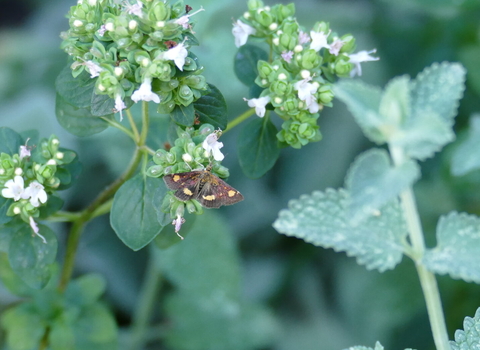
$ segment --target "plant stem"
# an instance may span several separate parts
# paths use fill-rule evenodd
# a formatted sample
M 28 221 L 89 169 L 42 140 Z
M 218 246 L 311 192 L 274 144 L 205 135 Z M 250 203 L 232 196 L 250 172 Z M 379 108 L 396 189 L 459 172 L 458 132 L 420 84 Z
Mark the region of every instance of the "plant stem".
M 137 142 L 139 141 L 139 134 L 138 129 L 136 125 L 131 112 L 130 109 L 126 109 L 127 119 L 128 117 L 129 121 L 134 137 L 134 141 Z
M 133 350 L 143 349 L 149 327 L 150 320 L 154 309 L 155 303 L 160 290 L 162 280 L 162 276 L 158 268 L 157 268 L 155 260 L 153 256 L 153 249 L 151 249 L 147 269 L 143 281 L 143 285 L 140 293 L 138 297 L 138 301 L 133 318 L 131 329 L 131 335 L 128 349 Z
M 254 110 L 253 108 L 246 111 L 236 118 L 228 123 L 226 130 L 223 131 L 223 133 L 225 133 L 229 131 L 233 128 L 247 119 L 255 113 L 255 108 Z
M 110 125 L 122 131 L 123 132 L 136 142 L 137 142 L 137 140 L 132 132 L 133 131 L 131 131 L 116 121 L 114 120 L 109 119 L 105 117 L 99 117 L 108 123 Z
M 412 188 L 410 187 L 400 194 L 400 197 L 409 233 L 413 256 L 412 257 L 415 262 L 426 304 L 435 345 L 437 350 L 450 350 L 448 335 L 438 287 L 434 274 L 427 270 L 422 264 L 422 260 L 425 250 L 424 236 Z M 401 148 L 390 146 L 391 155 L 395 165 L 402 165 L 407 159 Z

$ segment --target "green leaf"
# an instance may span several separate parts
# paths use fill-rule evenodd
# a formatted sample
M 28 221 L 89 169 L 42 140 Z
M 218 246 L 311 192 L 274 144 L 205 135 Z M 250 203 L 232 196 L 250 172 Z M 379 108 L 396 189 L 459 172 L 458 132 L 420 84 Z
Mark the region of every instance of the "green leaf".
M 174 109 L 170 114 L 173 121 L 179 125 L 184 126 L 191 126 L 194 124 L 195 114 L 194 106 L 195 105 L 191 104 L 187 106 L 186 107 L 182 105 L 176 105 Z
M 51 274 L 50 265 L 54 263 L 57 250 L 57 240 L 55 235 L 48 226 L 38 225 L 40 234 L 45 238 L 46 243 L 38 236 L 34 234 L 31 228 L 26 223 L 22 228 L 18 230 L 12 238 L 10 242 L 8 255 L 11 267 L 20 278 L 31 287 L 37 289 L 43 288 L 49 281 Z
M 268 54 L 265 50 L 253 45 L 247 44 L 240 47 L 234 59 L 234 70 L 237 77 L 242 83 L 249 87 L 255 84 L 255 80 L 258 75 L 257 63 L 260 60 L 268 61 Z
M 23 143 L 22 137 L 18 133 L 11 129 L 6 127 L 0 127 L 0 153 L 5 153 L 11 155 L 19 153 L 19 148 Z
M 56 176 L 60 178 L 61 182 L 57 190 L 64 190 L 71 187 L 77 180 L 82 170 L 82 164 L 76 156 L 70 163 L 57 168 Z
M 463 213 L 452 212 L 445 216 L 441 217 L 438 223 L 436 232 L 437 238 L 437 246 L 433 249 L 429 249 L 425 254 L 423 261 L 426 267 L 431 271 L 440 274 L 448 274 L 453 278 L 462 279 L 468 282 L 472 281 L 476 283 L 480 283 L 480 271 L 477 266 L 480 266 L 480 218 L 476 216 Z
M 7 223 L 11 221 L 13 217 L 9 216 L 7 216 L 7 213 L 8 209 L 12 203 L 12 200 L 4 197 L 0 196 L 0 225 Z
M 104 277 L 98 274 L 90 273 L 92 274 L 85 275 L 78 278 L 69 284 L 65 293 L 65 297 L 68 302 L 73 305 L 79 306 L 83 306 L 92 304 L 97 301 L 100 297 L 105 291 L 106 287 L 106 282 Z
M 6 224 L 4 224 L 0 225 L 0 252 L 8 252 L 9 247 L 11 238 L 15 235 L 15 234 L 25 223 L 19 219 L 18 218 L 15 220 L 13 220 Z
M 194 107 L 199 120 L 202 123 L 206 123 L 210 124 L 214 126 L 214 128 L 226 129 L 228 122 L 227 105 L 224 97 L 218 89 L 212 84 L 208 84 L 209 86 L 209 93 L 201 97 L 194 103 Z
M 56 100 L 55 112 L 58 121 L 61 126 L 74 135 L 82 137 L 85 136 L 90 136 L 105 130 L 109 125 L 99 117 L 92 115 L 89 108 L 78 108 L 68 103 L 57 93 Z
M 61 96 L 64 102 L 78 109 L 85 109 L 89 110 L 91 105 L 92 97 L 94 93 L 95 81 L 97 79 L 92 79 L 86 71 L 82 72 L 78 77 L 74 78 L 69 63 L 62 70 L 56 80 L 55 85 L 57 95 Z
M 123 184 L 115 194 L 110 216 L 110 220 L 112 227 L 120 239 L 130 248 L 134 250 L 138 250 L 142 248 L 152 241 L 158 233 L 162 230 L 163 226 L 158 223 L 157 214 L 152 202 L 156 188 L 163 185 L 163 180 L 158 178 L 145 177 L 140 173 Z
M 98 95 L 94 93 L 93 92 L 91 99 L 91 114 L 94 116 L 110 116 L 114 113 L 113 112 L 115 105 L 115 101 L 107 95 Z
M 470 129 L 468 138 L 457 147 L 453 154 L 451 162 L 451 173 L 455 176 L 462 176 L 473 170 L 480 169 L 480 149 L 478 146 L 480 143 L 480 114 L 474 114 L 470 120 Z
M 468 76 L 467 77 L 469 85 L 473 88 L 477 95 L 480 95 L 480 70 L 477 69 L 480 64 L 480 47 L 476 44 L 473 45 L 464 47 L 459 49 L 458 54 L 462 62 L 465 66 L 468 72 Z
M 64 203 L 63 199 L 53 195 L 49 195 L 47 201 L 46 206 L 42 206 L 40 209 L 40 218 L 44 219 L 52 215 L 61 209 Z
M 12 269 L 8 260 L 8 255 L 5 253 L 0 253 L 0 277 L 1 281 L 6 288 L 14 295 L 22 297 L 30 297 L 34 290 L 27 285 Z
M 258 178 L 262 176 L 273 167 L 279 156 L 280 152 L 277 146 L 277 129 L 273 123 L 266 117 L 264 118 L 256 118 L 250 121 L 240 132 L 238 139 L 238 149 L 239 161 L 243 171 L 249 178 Z
M 379 88 L 364 83 L 358 80 L 342 80 L 334 85 L 334 92 L 336 97 L 346 104 L 348 109 L 351 113 L 367 138 L 378 144 L 382 144 L 387 141 L 381 129 L 385 122 L 383 117 L 379 112 L 380 105 L 382 98 L 382 92 Z
M 396 127 L 410 115 L 410 78 L 407 76 L 401 76 L 390 80 L 386 87 L 381 99 L 379 108 L 379 112 L 384 118 L 386 124 L 391 124 Z
M 164 148 L 166 142 L 168 142 L 168 138 L 167 135 L 170 124 L 175 124 L 170 122 L 172 121 L 168 115 L 161 115 L 155 114 L 150 117 L 150 130 L 154 131 L 156 132 L 149 132 L 147 138 L 147 143 L 149 147 L 155 150 L 160 148 Z
M 352 225 L 350 218 L 349 207 L 350 199 L 348 193 L 342 189 L 338 190 L 328 189 L 324 192 L 314 192 L 310 195 L 303 195 L 297 200 L 290 200 L 288 209 L 281 210 L 278 218 L 273 225 L 277 231 L 288 236 L 300 238 L 312 244 L 326 248 L 332 248 L 336 251 L 344 251 L 350 256 L 355 256 L 359 264 L 366 265 L 367 269 L 377 269 L 382 272 L 388 269 L 392 269 L 402 260 L 403 242 L 407 234 L 407 230 L 400 207 L 397 201 L 392 201 L 375 213 L 364 219 L 360 225 Z
M 384 350 L 384 347 L 377 341 L 375 345 L 375 348 L 368 347 L 362 346 L 357 346 L 351 347 L 344 350 Z
M 346 187 L 350 194 L 351 202 L 349 207 L 352 223 L 357 224 L 364 218 L 369 216 L 385 204 L 393 200 L 404 190 L 413 184 L 420 176 L 420 171 L 418 165 L 412 161 L 407 161 L 402 165 L 393 167 L 390 163 L 390 159 L 386 150 L 376 149 L 372 149 L 359 155 L 351 166 L 345 179 Z
M 478 308 L 475 314 L 474 318 L 466 317 L 463 324 L 464 330 L 456 330 L 455 335 L 455 341 L 450 341 L 450 345 L 452 350 L 477 350 L 480 343 L 480 336 L 478 330 L 480 327 L 480 308 Z
M 52 350 L 76 350 L 75 345 L 75 340 L 74 329 L 71 325 L 66 323 L 65 321 L 56 319 L 52 323 L 50 327 L 49 338 L 49 343 Z
M 106 307 L 99 303 L 94 304 L 82 309 L 82 311 L 74 325 L 75 339 L 75 350 L 117 350 L 118 346 L 117 342 L 118 332 L 114 317 Z
M 22 304 L 9 309 L 2 314 L 2 326 L 6 329 L 7 333 L 6 342 L 10 350 L 32 350 L 37 349 L 40 341 L 44 334 L 46 327 L 44 322 L 30 304 Z

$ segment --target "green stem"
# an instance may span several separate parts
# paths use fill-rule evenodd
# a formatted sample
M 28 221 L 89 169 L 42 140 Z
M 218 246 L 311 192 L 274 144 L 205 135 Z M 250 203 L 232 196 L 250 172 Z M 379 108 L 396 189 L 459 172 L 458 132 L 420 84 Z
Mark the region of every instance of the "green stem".
M 414 260 L 424 296 L 425 299 L 435 345 L 437 350 L 450 350 L 448 335 L 438 286 L 434 274 L 427 270 L 422 264 L 422 260 L 425 250 L 424 236 L 412 188 L 410 187 L 401 193 L 400 197 L 409 233 L 412 250 L 413 261 Z M 407 159 L 401 148 L 394 147 L 390 146 L 391 155 L 395 165 L 402 165 Z
M 160 271 L 157 267 L 151 250 L 147 270 L 143 279 L 143 285 L 138 298 L 138 301 L 133 318 L 131 329 L 131 335 L 128 349 L 134 350 L 143 349 L 146 341 L 146 337 L 148 333 L 150 321 L 161 286 L 162 278 Z
M 148 102 L 143 101 L 142 104 L 142 128 L 139 140 L 137 144 L 137 146 L 141 147 L 141 146 L 145 145 L 146 139 L 148 134 L 149 126 L 149 115 Z
M 59 211 L 54 214 L 48 217 L 46 220 L 53 222 L 72 222 L 76 220 L 80 217 L 81 213 L 75 212 Z
M 225 131 L 222 132 L 225 133 L 229 131 L 233 128 L 247 119 L 255 113 L 255 108 L 254 110 L 253 108 L 246 111 L 236 118 L 228 123 L 227 127 Z
M 134 137 L 135 142 L 138 142 L 139 138 L 139 134 L 138 129 L 134 120 L 131 112 L 130 109 L 126 109 L 127 118 L 128 118 L 133 134 L 135 138 Z
M 99 117 L 108 123 L 110 125 L 122 131 L 123 132 L 136 142 L 137 141 L 135 138 L 134 134 L 127 128 L 122 125 L 116 121 L 105 117 Z

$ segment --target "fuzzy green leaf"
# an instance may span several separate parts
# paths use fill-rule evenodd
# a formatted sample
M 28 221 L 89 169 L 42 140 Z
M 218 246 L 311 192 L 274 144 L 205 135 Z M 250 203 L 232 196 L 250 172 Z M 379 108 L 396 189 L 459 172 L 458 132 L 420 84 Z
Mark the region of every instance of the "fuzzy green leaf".
M 347 190 L 349 191 L 351 199 L 351 203 L 349 207 L 352 223 L 357 224 L 364 218 L 369 216 L 385 204 L 396 198 L 401 192 L 414 183 L 420 176 L 420 171 L 418 166 L 415 162 L 411 161 L 406 162 L 400 166 L 394 167 L 391 165 L 389 156 L 385 150 L 377 149 L 371 149 L 358 156 L 350 168 L 345 181 Z
M 361 128 L 366 137 L 378 144 L 382 144 L 386 142 L 386 138 L 380 130 L 384 122 L 384 118 L 380 115 L 379 110 L 382 97 L 382 91 L 378 88 L 364 83 L 358 80 L 342 80 L 334 85 L 334 95 L 347 105 L 348 110 L 350 111 Z
M 138 250 L 149 244 L 163 228 L 159 223 L 157 219 L 157 214 L 152 202 L 155 189 L 163 183 L 162 179 L 147 177 L 139 174 L 134 177 L 123 184 L 115 194 L 110 216 L 110 220 L 112 227 L 120 239 L 130 248 L 134 250 Z
M 182 105 L 176 105 L 174 109 L 170 114 L 173 121 L 179 125 L 184 126 L 192 126 L 194 123 L 195 115 L 195 111 L 194 106 L 195 105 L 191 104 L 187 106 L 186 107 Z
M 20 278 L 31 287 L 37 289 L 43 288 L 49 281 L 51 274 L 51 265 L 55 260 L 57 249 L 57 239 L 51 228 L 38 224 L 39 232 L 45 239 L 46 243 L 38 236 L 34 234 L 31 228 L 26 224 L 15 233 L 10 242 L 8 255 L 11 267 Z
M 234 59 L 234 70 L 237 77 L 242 83 L 249 87 L 255 84 L 255 80 L 258 75 L 257 63 L 260 60 L 268 61 L 268 53 L 264 50 L 256 46 L 247 44 L 240 47 Z
M 351 347 L 344 350 L 384 350 L 384 347 L 377 341 L 375 345 L 375 348 L 368 347 L 362 346 L 357 346 Z
M 355 256 L 359 264 L 366 265 L 367 269 L 377 269 L 382 272 L 388 269 L 392 269 L 402 260 L 403 242 L 407 234 L 407 230 L 400 207 L 397 201 L 392 201 L 376 212 L 372 213 L 362 221 L 360 225 L 351 224 L 349 207 L 350 199 L 347 191 L 342 189 L 338 190 L 328 189 L 324 192 L 314 192 L 310 195 L 303 195 L 297 200 L 290 200 L 288 209 L 281 210 L 278 218 L 273 225 L 277 231 L 288 236 L 300 238 L 312 244 L 326 248 L 332 248 L 336 251 L 344 251 L 350 256 Z
M 11 155 L 19 153 L 19 148 L 23 142 L 22 137 L 18 133 L 11 129 L 6 127 L 0 127 L 0 153 L 5 153 Z
M 221 92 L 212 84 L 208 84 L 209 86 L 209 93 L 199 98 L 194 104 L 195 111 L 198 116 L 199 121 L 203 124 L 204 123 L 212 124 L 215 128 L 226 129 L 228 121 L 227 106 L 225 99 Z
M 470 120 L 470 126 L 469 135 L 467 139 L 459 145 L 457 149 L 453 152 L 451 167 L 451 173 L 456 176 L 462 176 L 473 170 L 480 169 L 480 149 L 478 146 L 480 143 L 480 115 L 476 113 Z
M 478 350 L 480 346 L 480 337 L 479 333 L 480 323 L 480 308 L 478 308 L 475 314 L 474 318 L 466 317 L 463 324 L 465 330 L 456 330 L 455 335 L 455 341 L 450 341 L 450 345 L 452 350 Z
M 86 136 L 90 136 L 105 130 L 109 125 L 99 117 L 92 115 L 89 108 L 78 108 L 68 103 L 57 93 L 56 100 L 55 111 L 57 119 L 60 125 L 69 132 L 77 136 L 83 137 Z
M 389 81 L 382 96 L 379 108 L 379 113 L 385 118 L 386 124 L 391 123 L 396 127 L 410 115 L 410 78 L 407 76 L 400 76 L 402 77 L 397 77 Z
M 86 71 L 82 72 L 78 77 L 73 77 L 69 63 L 68 65 L 63 68 L 56 80 L 55 85 L 57 95 L 61 96 L 66 103 L 78 109 L 85 109 L 90 110 L 92 95 L 94 94 L 95 80 L 97 79 L 91 79 L 89 75 Z
M 426 253 L 423 260 L 426 267 L 431 271 L 440 274 L 448 274 L 453 278 L 458 278 L 470 282 L 480 283 L 480 271 L 477 266 L 480 266 L 480 218 L 476 216 L 463 213 L 452 212 L 446 216 L 441 217 L 437 226 L 437 246 L 433 249 L 429 249 Z
M 277 127 L 266 117 L 264 118 L 256 118 L 250 121 L 240 132 L 238 139 L 238 151 L 239 161 L 243 171 L 249 178 L 259 178 L 272 168 L 279 156 L 280 152 L 277 146 Z
M 12 308 L 11 308 L 4 312 L 1 320 L 2 326 L 7 332 L 6 342 L 10 350 L 32 350 L 37 349 L 40 341 L 44 334 L 46 326 L 43 321 L 33 308 L 31 304 L 21 304 Z

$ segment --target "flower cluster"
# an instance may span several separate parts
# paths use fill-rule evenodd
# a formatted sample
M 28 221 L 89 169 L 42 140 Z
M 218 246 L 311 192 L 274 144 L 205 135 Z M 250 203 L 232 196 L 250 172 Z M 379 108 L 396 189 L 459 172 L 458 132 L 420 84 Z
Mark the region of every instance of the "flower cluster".
M 264 117 L 267 107 L 272 109 L 285 121 L 277 137 L 282 144 L 298 148 L 310 142 L 320 140 L 321 136 L 316 121 L 323 106 L 331 106 L 333 98 L 332 84 L 336 77 L 346 77 L 361 73 L 360 62 L 379 59 L 369 55 L 375 51 L 354 53 L 355 41 L 353 35 L 347 34 L 340 37 L 332 31 L 327 22 L 317 22 L 309 32 L 303 30 L 294 17 L 295 11 L 294 4 L 285 5 L 265 6 L 261 0 L 249 0 L 248 5 L 249 10 L 234 24 L 233 33 L 235 37 L 235 43 L 239 47 L 245 44 L 250 36 L 263 39 L 270 44 L 272 61 L 267 62 L 262 60 L 257 63 L 258 75 L 255 83 L 264 89 L 258 98 L 247 100 L 249 106 L 255 108 L 257 116 Z
M 11 201 L 7 211 L 7 216 L 19 216 L 22 220 L 30 225 L 35 234 L 44 239 L 39 232 L 38 227 L 34 219 L 40 215 L 39 209 L 47 203 L 49 196 L 59 189 L 62 184 L 62 177 L 67 176 L 68 172 L 63 169 L 65 165 L 71 163 L 76 156 L 74 152 L 67 150 L 59 149 L 59 139 L 52 135 L 49 140 L 44 140 L 36 147 L 33 156 L 31 150 L 26 144 L 19 147 L 18 153 L 11 155 L 4 153 L 0 153 L 0 180 L 1 196 L 6 199 Z
M 70 27 L 68 31 L 62 33 L 63 42 L 62 47 L 73 59 L 72 70 L 75 77 L 86 71 L 92 78 L 96 78 L 95 92 L 100 95 L 107 95 L 115 100 L 115 109 L 120 112 L 133 102 L 152 101 L 159 104 L 159 113 L 169 113 L 178 105 L 187 106 L 198 99 L 206 91 L 207 85 L 196 57 L 189 50 L 190 46 L 197 44 L 189 18 L 202 9 L 192 13 L 189 6 L 184 7 L 181 2 L 171 5 L 159 0 L 137 0 L 133 4 L 128 0 L 120 3 L 113 0 L 78 0 L 77 5 L 72 7 L 68 15 Z

